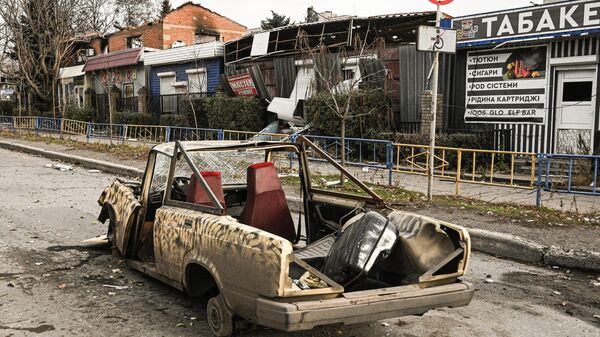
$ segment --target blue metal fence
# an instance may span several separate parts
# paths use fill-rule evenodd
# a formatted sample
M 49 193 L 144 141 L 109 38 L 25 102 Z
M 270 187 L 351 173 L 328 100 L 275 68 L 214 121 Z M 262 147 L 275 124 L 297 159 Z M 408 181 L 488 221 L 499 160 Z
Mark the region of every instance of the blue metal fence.
M 13 117 L 9 116 L 0 116 L 0 130 L 10 130 L 14 129 L 14 122 Z
M 586 155 L 552 154 L 539 154 L 537 163 L 537 205 L 541 206 L 543 192 L 551 192 L 599 196 L 598 180 L 600 161 L 600 156 Z M 393 183 L 395 147 L 393 142 L 383 140 L 352 138 L 347 138 L 343 148 L 339 137 L 308 135 L 307 138 L 319 146 L 334 159 L 341 161 L 341 156 L 344 151 L 347 166 L 368 167 L 387 170 L 389 174 L 389 184 Z M 21 129 L 37 132 L 60 133 L 66 132 L 64 122 L 69 121 L 57 118 L 0 116 L 0 130 L 12 130 Z M 164 135 L 160 136 L 161 141 L 171 142 L 179 140 L 186 141 L 219 140 L 226 140 L 225 134 L 227 130 L 203 128 L 169 127 L 148 126 L 161 129 Z M 129 128 L 144 127 L 140 126 L 118 124 L 94 123 L 78 122 L 87 127 L 87 132 L 82 128 L 88 142 L 93 139 L 112 139 L 124 143 L 128 140 Z M 309 153 L 309 160 L 323 160 L 313 154 Z M 291 136 L 292 141 L 296 141 L 296 136 Z
M 127 131 L 127 126 L 120 124 L 114 124 L 112 125 L 104 123 L 89 123 L 88 126 L 86 138 L 87 138 L 88 142 L 92 139 L 112 139 L 124 143 L 126 139 Z
M 600 191 L 598 188 L 598 178 L 599 172 L 600 156 L 590 155 L 550 154 L 538 154 L 537 185 L 537 199 L 536 203 L 539 208 L 542 204 L 542 194 L 544 191 L 549 192 L 585 195 L 600 196 Z
M 61 131 L 61 124 L 62 120 L 59 118 L 51 118 L 39 117 L 37 118 L 36 119 L 36 131 L 50 132 L 55 133 L 60 133 Z
M 222 140 L 223 130 L 216 129 L 200 128 L 171 127 L 167 128 L 167 142 L 173 142 L 178 140 L 183 141 L 193 141 L 216 140 Z

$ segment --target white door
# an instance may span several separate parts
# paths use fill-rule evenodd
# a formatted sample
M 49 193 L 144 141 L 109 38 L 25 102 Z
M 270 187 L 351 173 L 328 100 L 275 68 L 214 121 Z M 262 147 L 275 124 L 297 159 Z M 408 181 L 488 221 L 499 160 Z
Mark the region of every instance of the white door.
M 593 150 L 594 127 L 596 106 L 596 68 L 561 70 L 557 72 L 556 93 L 556 153 L 579 154 L 591 154 Z

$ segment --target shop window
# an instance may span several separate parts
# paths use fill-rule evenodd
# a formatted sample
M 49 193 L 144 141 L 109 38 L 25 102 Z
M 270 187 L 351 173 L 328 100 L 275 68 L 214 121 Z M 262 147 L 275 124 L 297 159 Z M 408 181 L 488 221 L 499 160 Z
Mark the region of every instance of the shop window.
M 127 38 L 127 44 L 128 48 L 142 48 L 143 46 L 143 40 L 141 35 L 139 36 L 135 36 Z
M 127 98 L 132 98 L 135 96 L 134 89 L 134 85 L 132 84 L 124 84 L 123 87 L 124 97 Z
M 189 93 L 204 93 L 208 91 L 207 82 L 208 82 L 206 68 L 199 68 L 197 69 L 190 69 L 186 70 L 188 77 L 188 87 Z
M 176 77 L 176 73 L 174 72 L 166 72 L 164 73 L 158 73 L 157 77 L 158 76 L 160 80 L 160 95 L 168 95 L 175 94 L 175 91 L 173 87 L 173 83 L 175 83 Z
M 593 81 L 586 81 L 584 82 L 565 82 L 563 85 L 563 93 L 562 102 L 591 102 L 593 95 Z

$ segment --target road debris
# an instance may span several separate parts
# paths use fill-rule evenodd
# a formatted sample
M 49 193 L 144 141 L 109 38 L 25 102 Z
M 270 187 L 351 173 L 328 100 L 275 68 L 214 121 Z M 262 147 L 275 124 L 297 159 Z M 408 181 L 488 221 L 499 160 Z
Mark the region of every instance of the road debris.
M 44 265 L 44 263 L 42 262 L 36 262 L 35 265 L 38 266 Z
M 101 171 L 96 169 L 92 169 L 87 171 L 90 173 L 101 173 Z
M 390 323 L 386 322 L 383 322 L 382 325 L 383 327 L 387 327 L 390 326 Z
M 562 295 L 562 292 L 557 291 L 553 291 L 553 295 L 557 295 L 558 296 Z
M 104 284 L 103 287 L 112 288 L 112 289 L 121 290 L 129 289 L 129 286 L 122 286 L 110 285 Z
M 8 283 L 7 286 L 13 288 L 16 286 L 12 283 Z
M 72 171 L 73 169 L 73 167 L 68 165 L 62 164 L 46 164 L 45 166 L 46 168 L 50 168 L 58 170 L 62 172 Z
M 65 289 L 67 286 L 67 284 L 65 283 L 60 283 L 58 286 L 59 289 Z

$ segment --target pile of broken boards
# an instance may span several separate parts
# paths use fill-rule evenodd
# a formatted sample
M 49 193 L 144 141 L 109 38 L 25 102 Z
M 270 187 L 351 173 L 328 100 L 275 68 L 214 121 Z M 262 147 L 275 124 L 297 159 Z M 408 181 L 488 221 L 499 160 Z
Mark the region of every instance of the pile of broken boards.
M 375 212 L 368 212 L 357 215 L 348 221 L 340 230 L 321 239 L 295 252 L 295 256 L 313 267 L 348 291 L 355 291 L 419 283 L 436 275 L 456 272 L 464 251 L 458 235 L 453 235 L 453 231 L 445 231 L 442 225 L 431 219 L 408 213 L 392 212 L 385 216 Z M 293 283 L 301 289 L 319 288 L 327 285 L 311 274 L 297 271 L 291 268 L 290 273 Z

